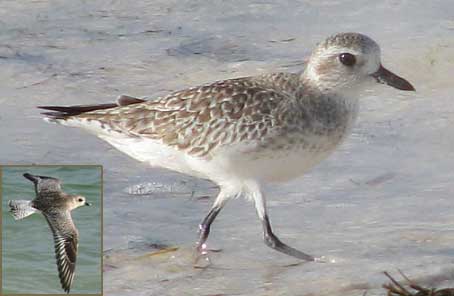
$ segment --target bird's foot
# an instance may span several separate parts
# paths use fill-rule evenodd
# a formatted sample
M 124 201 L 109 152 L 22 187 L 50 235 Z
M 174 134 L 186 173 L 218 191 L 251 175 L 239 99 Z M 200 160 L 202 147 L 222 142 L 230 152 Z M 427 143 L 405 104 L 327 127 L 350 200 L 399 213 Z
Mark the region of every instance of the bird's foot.
M 319 263 L 334 263 L 336 262 L 324 256 L 319 256 L 321 257 L 314 257 L 313 260 L 314 262 Z
M 197 245 L 195 254 L 193 267 L 195 268 L 204 269 L 210 266 L 211 265 L 211 261 L 208 254 L 208 251 L 206 243 L 202 243 Z

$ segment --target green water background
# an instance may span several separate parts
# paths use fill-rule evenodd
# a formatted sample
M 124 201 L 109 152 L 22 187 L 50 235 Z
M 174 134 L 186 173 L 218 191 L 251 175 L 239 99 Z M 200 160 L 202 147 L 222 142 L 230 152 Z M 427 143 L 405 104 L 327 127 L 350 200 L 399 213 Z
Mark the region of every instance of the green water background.
M 68 193 L 84 195 L 93 206 L 87 207 L 81 207 L 72 211 L 73 220 L 79 231 L 79 245 L 75 278 L 70 293 L 100 293 L 102 285 L 101 226 L 101 200 L 102 186 L 101 167 L 89 167 L 61 166 L 59 167 L 3 167 L 2 172 L 2 284 L 2 293 L 62 293 L 55 261 L 53 238 L 49 227 L 42 214 L 34 214 L 22 220 L 15 221 L 8 211 L 7 201 L 11 199 L 22 199 L 29 200 L 35 197 L 33 183 L 22 177 L 23 173 L 28 172 L 33 174 L 56 177 L 61 180 L 63 190 Z

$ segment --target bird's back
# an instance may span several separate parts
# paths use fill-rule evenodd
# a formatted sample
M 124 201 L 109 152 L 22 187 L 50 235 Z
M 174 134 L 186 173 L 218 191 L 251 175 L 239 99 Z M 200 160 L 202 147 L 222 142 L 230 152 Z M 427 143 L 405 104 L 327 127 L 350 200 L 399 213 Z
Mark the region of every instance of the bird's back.
M 52 209 L 57 210 L 64 210 L 66 207 L 69 201 L 66 194 L 62 192 L 48 191 L 43 191 L 38 193 L 36 197 L 32 202 L 32 206 L 37 209 L 43 212 L 46 212 Z

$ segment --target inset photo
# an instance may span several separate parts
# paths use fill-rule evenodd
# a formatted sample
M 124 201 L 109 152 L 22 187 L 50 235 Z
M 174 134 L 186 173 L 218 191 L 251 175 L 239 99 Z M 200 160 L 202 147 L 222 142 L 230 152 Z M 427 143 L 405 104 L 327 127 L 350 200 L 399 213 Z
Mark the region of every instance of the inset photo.
M 0 166 L 1 173 L 0 188 L 2 211 L 2 242 L 1 246 L 2 264 L 2 281 L 1 294 L 24 294 L 28 295 L 41 294 L 102 294 L 102 167 L 95 165 L 80 165 L 42 166 L 35 165 L 31 166 Z

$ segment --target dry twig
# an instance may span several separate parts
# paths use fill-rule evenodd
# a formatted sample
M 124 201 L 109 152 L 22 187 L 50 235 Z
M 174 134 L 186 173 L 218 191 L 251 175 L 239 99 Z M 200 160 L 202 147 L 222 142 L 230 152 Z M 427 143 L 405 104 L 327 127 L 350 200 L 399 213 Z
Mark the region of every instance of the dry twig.
M 390 279 L 391 283 L 383 284 L 383 288 L 388 289 L 387 296 L 454 296 L 454 288 L 446 288 L 438 290 L 434 288 L 426 288 L 421 286 L 417 284 L 411 280 L 399 270 L 399 272 L 403 278 L 407 281 L 408 285 L 413 291 L 408 290 L 407 288 L 398 282 L 385 271 L 384 274 Z

